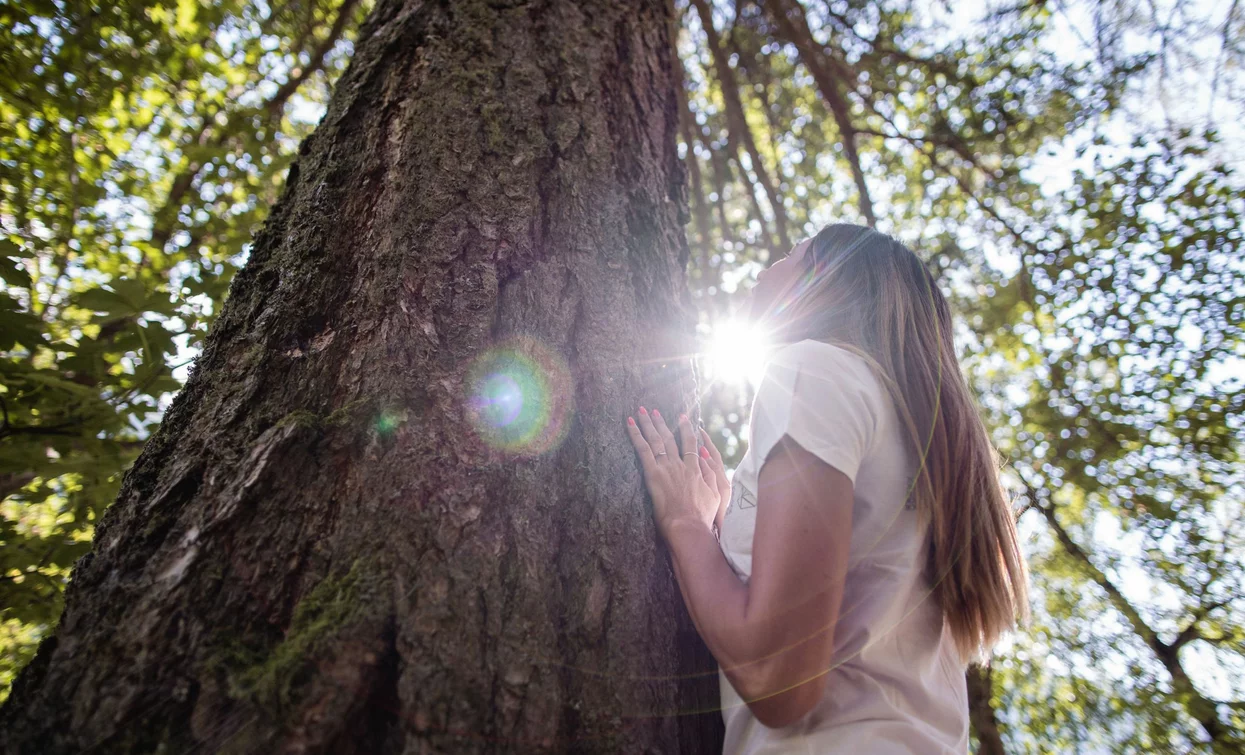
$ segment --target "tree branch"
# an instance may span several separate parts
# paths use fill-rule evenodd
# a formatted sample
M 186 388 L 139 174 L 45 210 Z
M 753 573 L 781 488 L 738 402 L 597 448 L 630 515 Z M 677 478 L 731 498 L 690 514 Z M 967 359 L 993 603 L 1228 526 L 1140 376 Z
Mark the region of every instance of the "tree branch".
M 729 164 L 724 158 L 720 150 L 713 149 L 712 145 L 706 142 L 706 146 L 710 153 L 710 160 L 713 167 L 714 190 L 717 196 L 715 207 L 718 217 L 718 222 L 725 240 L 734 240 L 734 234 L 728 221 L 725 205 L 725 189 L 730 180 L 730 169 Z M 701 136 L 702 140 L 705 138 L 702 130 Z
M 344 0 L 328 33 L 311 51 L 311 60 L 308 66 L 295 69 L 292 74 L 273 96 L 265 106 L 270 114 L 279 114 L 285 103 L 311 75 L 323 68 L 326 56 L 340 39 L 345 30 L 346 25 L 351 19 L 359 0 Z
M 1220 600 L 1207 605 L 1200 606 L 1194 612 L 1188 624 L 1177 636 L 1170 645 L 1174 650 L 1178 650 L 1190 642 L 1199 639 L 1215 639 L 1204 637 L 1199 629 L 1199 623 L 1212 611 L 1228 604 L 1229 600 Z
M 677 53 L 677 40 L 680 21 L 680 16 L 675 12 L 673 0 L 669 0 L 672 48 L 671 53 L 672 62 L 679 74 L 676 92 L 679 111 L 679 129 L 687 151 L 685 160 L 691 184 L 691 198 L 692 212 L 698 237 L 697 250 L 698 263 L 703 275 L 709 273 L 710 217 L 699 162 L 695 148 L 697 141 L 693 128 L 694 120 L 688 96 L 686 70 Z
M 258 112 L 266 114 L 270 119 L 279 115 L 286 103 L 308 78 L 323 67 L 327 54 L 342 36 L 359 0 L 344 0 L 326 37 L 313 48 L 309 65 L 292 69 L 289 77 L 268 100 L 256 108 L 236 111 L 229 116 L 225 125 L 208 142 L 214 147 L 219 147 L 245 127 L 248 116 Z M 177 229 L 177 209 L 205 164 L 193 161 L 182 173 L 175 177 L 163 206 L 153 217 L 167 217 L 172 213 L 172 219 L 154 227 L 149 242 L 153 249 L 163 250 Z M 212 121 L 205 119 L 204 126 L 193 141 L 203 141 L 204 131 Z
M 812 76 L 829 108 L 839 130 L 844 150 L 854 177 L 861 212 L 869 226 L 876 226 L 876 217 L 856 144 L 857 130 L 852 123 L 847 102 L 838 82 L 830 72 L 824 49 L 813 37 L 802 7 L 797 3 L 790 3 L 786 0 L 777 0 L 766 6 L 784 40 L 796 47 L 801 60 Z
M 1210 740 L 1213 752 L 1219 755 L 1238 752 L 1239 737 L 1219 719 L 1215 702 L 1207 698 L 1198 691 L 1184 669 L 1175 644 L 1164 643 L 1134 607 L 1107 576 L 1090 559 L 1088 555 L 1071 537 L 1058 520 L 1053 504 L 1039 502 L 1036 489 L 1025 483 L 1027 491 L 1036 509 L 1042 513 L 1063 550 L 1077 562 L 1085 574 L 1106 593 L 1113 607 L 1125 617 L 1134 632 L 1151 650 L 1170 675 L 1175 699 L 1185 708 L 1186 713 L 1199 722 Z
M 712 19 L 712 14 L 705 0 L 690 0 L 691 4 L 695 7 L 706 35 L 714 66 L 724 99 L 728 125 L 728 141 L 738 162 L 738 146 L 742 146 L 749 156 L 757 181 L 766 195 L 772 210 L 777 238 L 772 247 L 771 260 L 783 254 L 791 247 L 784 205 L 767 171 L 747 122 L 734 72 L 731 67 Z
M 1108 577 L 1092 561 L 1087 554 L 1072 538 L 1059 521 L 1053 505 L 1038 502 L 1037 491 L 1026 484 L 1029 495 L 1034 502 L 1033 507 L 1042 514 L 1064 551 L 1080 564 L 1082 569 L 1107 595 L 1110 602 L 1128 621 L 1133 631 L 1137 635 L 1158 655 L 1166 654 L 1171 648 L 1160 640 L 1157 634 Z
M 4 500 L 21 489 L 34 480 L 37 475 L 33 472 L 27 471 L 25 472 L 17 472 L 0 475 L 0 500 Z

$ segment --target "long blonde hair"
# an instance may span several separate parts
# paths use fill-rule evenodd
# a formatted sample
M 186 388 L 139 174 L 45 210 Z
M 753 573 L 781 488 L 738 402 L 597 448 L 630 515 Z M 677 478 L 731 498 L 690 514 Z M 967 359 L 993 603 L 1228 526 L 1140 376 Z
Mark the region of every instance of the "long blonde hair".
M 918 256 L 895 239 L 860 225 L 832 224 L 818 232 L 805 254 L 807 270 L 778 319 L 781 340 L 816 339 L 847 347 L 865 357 L 890 392 L 919 464 L 912 491 L 917 509 L 929 523 L 928 570 L 936 599 L 943 611 L 962 658 L 981 658 L 1027 611 L 1027 570 L 1019 545 L 1013 512 L 999 477 L 1000 463 L 954 353 L 951 308 Z

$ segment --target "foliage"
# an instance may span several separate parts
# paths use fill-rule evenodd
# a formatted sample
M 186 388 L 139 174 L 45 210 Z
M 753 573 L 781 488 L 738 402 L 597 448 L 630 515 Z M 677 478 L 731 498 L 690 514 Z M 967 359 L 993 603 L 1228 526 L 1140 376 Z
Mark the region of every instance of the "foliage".
M 973 319 L 982 324 L 974 364 L 998 441 L 1023 492 L 1034 540 L 1031 550 L 1041 606 L 1022 659 L 1005 656 L 995 671 L 1010 696 L 1010 710 L 1025 712 L 1024 738 L 1034 751 L 1047 749 L 1053 719 L 1033 715 L 1049 692 L 1034 681 L 1043 677 L 1081 688 L 1059 712 L 1075 728 L 1071 741 L 1129 751 L 1232 751 L 1240 746 L 1244 720 L 1221 696 L 1240 701 L 1243 692 L 1226 681 L 1209 685 L 1216 666 L 1239 679 L 1245 639 L 1241 584 L 1245 535 L 1241 469 L 1242 349 L 1245 201 L 1226 168 L 1200 164 L 1206 152 L 1160 140 L 1126 145 L 1118 159 L 1074 172 L 1071 187 L 1053 199 L 1049 222 L 1028 228 L 1015 241 L 1025 266 L 1009 281 L 978 272 L 1004 294 L 1011 318 L 991 313 L 988 300 L 978 301 Z M 1223 722 L 1223 744 L 1209 747 L 1192 718 Z

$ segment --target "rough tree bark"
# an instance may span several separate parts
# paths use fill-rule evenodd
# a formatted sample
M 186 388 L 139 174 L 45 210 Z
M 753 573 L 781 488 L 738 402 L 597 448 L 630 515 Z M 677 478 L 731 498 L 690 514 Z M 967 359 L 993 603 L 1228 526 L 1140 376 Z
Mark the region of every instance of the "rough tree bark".
M 191 378 L 131 471 L 97 533 L 93 551 L 76 566 L 60 626 L 17 681 L 0 718 L 0 750 L 7 752 L 716 752 L 720 746 L 715 667 L 691 628 L 657 539 L 622 423 L 641 401 L 677 412 L 696 400 L 689 355 L 692 318 L 684 277 L 686 198 L 675 138 L 678 119 L 666 0 L 548 0 L 537 2 L 379 0 L 317 133 L 304 144 L 285 193 L 256 242 Z

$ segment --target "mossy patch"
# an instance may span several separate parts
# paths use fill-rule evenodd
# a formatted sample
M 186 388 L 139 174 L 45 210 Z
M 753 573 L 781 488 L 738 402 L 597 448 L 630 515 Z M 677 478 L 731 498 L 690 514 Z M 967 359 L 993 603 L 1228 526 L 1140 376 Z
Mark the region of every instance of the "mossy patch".
M 290 627 L 281 640 L 274 645 L 263 649 L 245 644 L 225 644 L 218 653 L 216 663 L 224 669 L 229 697 L 247 699 L 278 717 L 298 702 L 300 690 L 315 678 L 317 662 L 333 655 L 333 644 L 342 632 L 357 624 L 369 607 L 378 605 L 380 580 L 370 560 L 358 559 L 345 574 L 327 576 L 296 604 Z
M 320 418 L 313 412 L 306 410 L 296 410 L 284 415 L 277 424 L 279 426 L 294 426 L 298 427 L 318 430 L 320 426 Z
M 376 401 L 368 396 L 350 401 L 327 415 L 323 416 L 309 410 L 300 409 L 288 412 L 277 421 L 277 426 L 293 426 L 321 431 L 331 428 L 341 428 L 357 422 L 366 421 Z
M 376 402 L 371 397 L 364 397 L 348 402 L 325 417 L 322 423 L 328 427 L 339 427 L 347 425 L 369 416 Z

